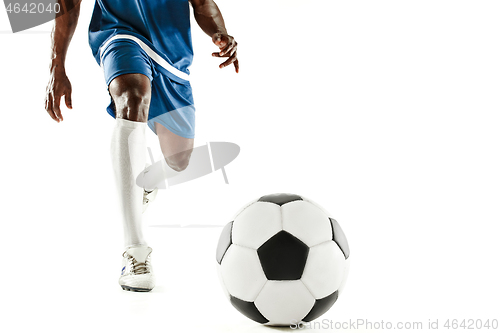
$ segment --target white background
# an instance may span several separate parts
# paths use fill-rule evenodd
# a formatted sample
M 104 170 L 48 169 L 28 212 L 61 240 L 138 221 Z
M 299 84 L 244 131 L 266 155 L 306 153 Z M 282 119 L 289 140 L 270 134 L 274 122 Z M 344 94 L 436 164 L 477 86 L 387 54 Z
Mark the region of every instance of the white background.
M 5 10 L 0 10 L 2 128 L 0 132 L 2 185 L 0 254 L 1 322 L 11 332 L 137 331 L 166 332 L 235 332 L 280 331 L 258 325 L 239 314 L 224 297 L 215 272 L 215 249 L 221 228 L 167 228 L 168 225 L 225 225 L 246 202 L 266 194 L 281 192 L 302 193 L 324 206 L 343 227 L 351 248 L 351 272 L 344 292 L 330 311 L 320 318 L 340 322 L 361 319 L 377 322 L 422 321 L 426 328 L 429 318 L 443 324 L 446 319 L 499 319 L 500 160 L 499 155 L 500 26 L 498 1 L 294 1 L 272 0 L 238 1 L 218 0 L 230 34 L 236 37 L 241 68 L 239 75 L 232 68 L 218 69 L 219 60 L 209 55 L 217 49 L 193 21 L 194 62 L 190 72 L 197 110 L 196 147 L 210 141 L 231 141 L 242 147 L 239 157 L 226 167 L 229 185 L 225 185 L 221 171 L 162 191 L 144 216 L 158 280 L 155 290 L 148 294 L 122 292 L 117 283 L 121 263 L 122 231 L 117 215 L 109 152 L 113 120 L 105 111 L 109 99 L 101 70 L 91 55 L 86 36 L 94 2 L 83 1 L 79 24 L 68 53 L 66 70 L 73 87 L 73 111 L 63 107 L 64 122 L 56 124 L 43 109 L 48 73 L 51 23 L 12 35 Z M 153 133 L 148 131 L 148 144 L 159 157 L 159 146 Z

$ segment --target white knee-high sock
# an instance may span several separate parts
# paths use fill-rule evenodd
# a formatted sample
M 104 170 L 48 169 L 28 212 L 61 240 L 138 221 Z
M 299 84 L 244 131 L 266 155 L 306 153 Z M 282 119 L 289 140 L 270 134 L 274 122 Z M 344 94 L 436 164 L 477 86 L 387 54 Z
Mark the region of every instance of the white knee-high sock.
M 118 194 L 119 204 L 124 227 L 125 248 L 135 245 L 147 245 L 142 232 L 142 220 L 143 188 L 136 185 L 136 177 L 144 170 L 146 159 L 146 144 L 145 133 L 146 123 L 130 121 L 125 119 L 117 118 L 115 127 L 112 135 L 111 152 L 112 164 L 114 171 Z

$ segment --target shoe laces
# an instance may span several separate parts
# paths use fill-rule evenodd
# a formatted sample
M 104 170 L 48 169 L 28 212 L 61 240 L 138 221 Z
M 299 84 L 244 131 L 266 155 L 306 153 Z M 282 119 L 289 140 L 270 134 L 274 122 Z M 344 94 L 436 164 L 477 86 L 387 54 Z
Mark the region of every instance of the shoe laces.
M 131 256 L 129 256 L 129 259 L 131 263 L 131 271 L 132 273 L 137 275 L 142 274 L 146 274 L 150 273 L 150 270 L 148 264 L 148 259 L 146 259 L 146 262 L 137 262 L 137 260 Z

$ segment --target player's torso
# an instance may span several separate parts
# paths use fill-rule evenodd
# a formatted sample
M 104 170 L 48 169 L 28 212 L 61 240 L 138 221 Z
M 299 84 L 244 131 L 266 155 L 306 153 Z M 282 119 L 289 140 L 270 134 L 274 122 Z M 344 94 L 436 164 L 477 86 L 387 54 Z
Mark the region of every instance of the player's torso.
M 130 27 L 144 35 L 153 35 L 174 33 L 180 30 L 189 29 L 189 0 L 97 0 L 102 12 L 101 28 Z
M 190 15 L 189 0 L 96 0 L 96 3 L 89 28 L 89 42 L 96 60 L 100 64 L 99 52 L 100 46 L 109 38 L 116 34 L 131 34 L 142 38 L 153 49 L 177 68 L 182 71 L 186 72 L 192 61 L 193 54 L 190 29 Z

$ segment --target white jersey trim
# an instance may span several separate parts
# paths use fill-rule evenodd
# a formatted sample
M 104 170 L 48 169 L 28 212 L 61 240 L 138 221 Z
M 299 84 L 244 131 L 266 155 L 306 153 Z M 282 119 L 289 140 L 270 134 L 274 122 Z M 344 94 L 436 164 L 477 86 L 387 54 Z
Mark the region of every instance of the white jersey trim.
M 118 34 L 107 40 L 105 44 L 101 46 L 100 51 L 101 67 L 102 65 L 102 61 L 103 51 L 111 41 L 118 39 L 128 39 L 133 41 L 137 43 L 146 53 L 150 57 L 163 68 L 168 71 L 172 74 L 180 78 L 185 80 L 189 80 L 189 75 L 181 71 L 169 64 L 166 60 L 161 57 L 146 44 L 138 38 L 134 36 L 123 34 Z

